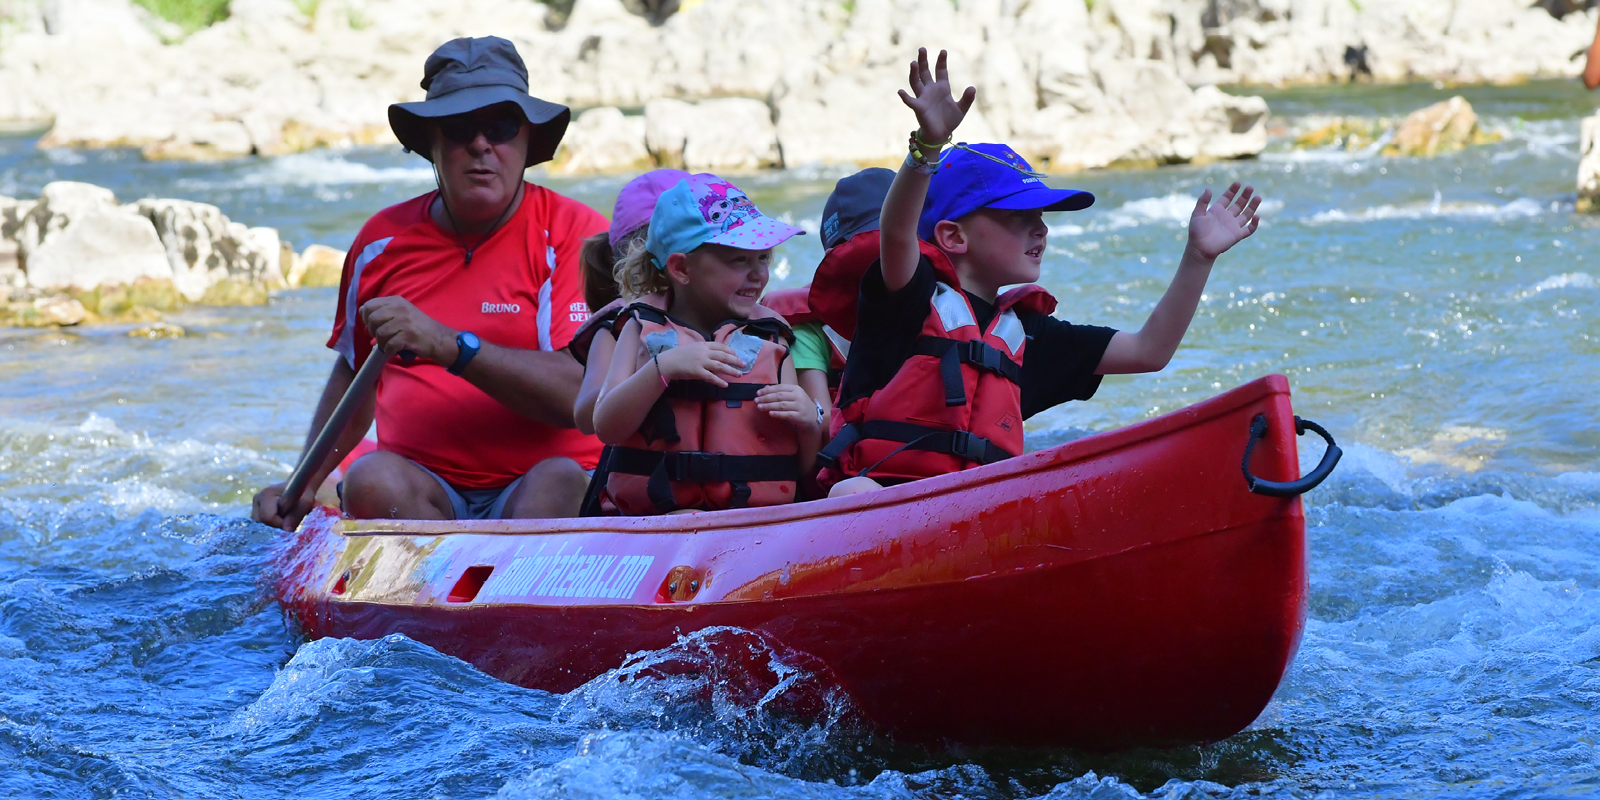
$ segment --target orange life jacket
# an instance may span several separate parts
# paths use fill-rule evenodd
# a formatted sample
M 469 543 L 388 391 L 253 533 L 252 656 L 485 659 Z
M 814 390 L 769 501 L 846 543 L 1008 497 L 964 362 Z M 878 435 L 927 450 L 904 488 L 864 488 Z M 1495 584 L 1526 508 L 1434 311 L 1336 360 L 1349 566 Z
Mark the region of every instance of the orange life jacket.
M 803 324 L 820 323 L 824 334 L 829 344 L 829 354 L 828 383 L 836 399 L 840 376 L 847 360 L 850 342 L 830 326 L 822 322 L 821 317 L 809 308 L 809 296 L 812 288 L 808 286 L 796 289 L 786 289 L 770 292 L 762 298 L 761 304 L 782 316 L 792 328 Z
M 649 515 L 684 509 L 712 510 L 794 503 L 798 473 L 798 439 L 792 426 L 759 410 L 753 400 L 758 389 L 781 381 L 781 366 L 788 356 L 792 333 L 781 317 L 758 306 L 758 318 L 724 322 L 710 340 L 730 345 L 744 360 L 749 369 L 722 388 L 705 381 L 671 381 L 637 433 L 610 451 L 605 495 L 625 515 Z M 640 326 L 639 364 L 677 345 L 707 341 L 703 334 L 650 304 L 634 303 L 624 311 L 624 318 L 636 319 Z
M 574 334 L 568 348 L 578 362 L 586 367 L 593 340 L 599 331 L 604 330 L 616 337 L 623 322 L 622 313 L 627 306 L 634 302 L 644 303 L 662 309 L 667 308 L 668 298 L 665 293 L 658 293 L 639 298 L 631 302 L 622 298 L 615 300 L 591 314 Z
M 938 282 L 912 353 L 886 385 L 864 397 L 844 398 L 834 422 L 832 440 L 818 456 L 827 467 L 819 481 L 826 487 L 846 477 L 865 474 L 876 478 L 919 479 L 989 464 L 1022 453 L 1023 439 L 1019 380 L 1027 342 L 1018 311 L 1053 312 L 1057 301 L 1039 286 L 1027 285 L 1010 290 L 997 299 L 995 316 L 981 331 L 970 303 L 947 256 L 925 242 L 922 250 L 933 266 Z M 811 293 L 813 307 L 829 309 L 823 319 L 836 318 L 848 311 L 852 321 L 863 268 L 855 269 L 869 254 L 864 244 L 851 262 L 820 266 Z M 869 235 L 863 233 L 831 252 L 830 257 Z M 857 283 L 850 287 L 839 273 L 853 272 Z M 877 260 L 874 235 L 871 257 L 866 266 Z M 841 302 L 843 292 L 849 291 L 850 303 Z

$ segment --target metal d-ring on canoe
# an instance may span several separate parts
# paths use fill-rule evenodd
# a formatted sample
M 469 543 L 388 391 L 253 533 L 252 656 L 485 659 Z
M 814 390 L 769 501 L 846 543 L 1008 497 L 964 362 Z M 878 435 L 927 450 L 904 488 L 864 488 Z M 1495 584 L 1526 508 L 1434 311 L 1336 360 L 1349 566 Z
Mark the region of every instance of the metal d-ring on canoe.
M 630 653 L 672 646 L 680 635 L 719 626 L 747 629 L 810 655 L 874 723 L 904 738 L 986 744 L 1065 745 L 1097 749 L 1201 743 L 1223 739 L 1250 725 L 1275 692 L 1301 640 L 1308 598 L 1305 526 L 1301 499 L 1250 492 L 1236 468 L 1248 446 L 1253 477 L 1303 488 L 1327 466 L 1300 480 L 1288 379 L 1272 375 L 1165 416 L 974 469 L 847 497 L 781 506 L 653 517 L 462 521 L 348 520 L 329 509 L 314 510 L 282 557 L 278 596 L 309 636 L 375 638 L 399 632 L 519 685 L 566 692 L 620 665 Z M 1240 433 L 1264 422 L 1249 440 Z

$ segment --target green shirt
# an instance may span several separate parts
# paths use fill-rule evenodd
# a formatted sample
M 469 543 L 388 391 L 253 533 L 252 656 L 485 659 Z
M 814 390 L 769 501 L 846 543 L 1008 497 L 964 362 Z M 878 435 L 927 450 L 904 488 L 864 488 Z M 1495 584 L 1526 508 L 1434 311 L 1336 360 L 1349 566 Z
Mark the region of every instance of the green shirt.
M 812 322 L 794 326 L 795 341 L 790 355 L 796 370 L 804 370 L 808 369 L 826 371 L 829 367 L 831 360 L 831 347 L 821 323 Z

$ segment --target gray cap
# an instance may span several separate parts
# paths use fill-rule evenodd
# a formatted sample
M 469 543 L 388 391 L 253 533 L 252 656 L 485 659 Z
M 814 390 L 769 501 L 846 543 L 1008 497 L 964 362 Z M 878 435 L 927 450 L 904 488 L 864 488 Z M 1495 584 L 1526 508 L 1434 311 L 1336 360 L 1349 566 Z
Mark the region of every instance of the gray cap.
M 824 205 L 821 229 L 823 247 L 827 250 L 831 250 L 858 234 L 878 229 L 881 208 L 895 176 L 895 171 L 882 168 L 869 168 L 840 180 Z
M 476 38 L 465 37 L 452 40 L 439 47 L 427 60 L 421 85 L 427 92 L 425 101 L 392 104 L 387 111 L 391 128 L 404 147 L 431 160 L 431 140 L 428 119 L 467 113 L 489 106 L 507 102 L 517 104 L 527 121 L 535 126 L 530 139 L 526 167 L 551 160 L 567 128 L 572 113 L 567 107 L 529 96 L 527 70 L 514 45 L 506 39 L 491 36 Z

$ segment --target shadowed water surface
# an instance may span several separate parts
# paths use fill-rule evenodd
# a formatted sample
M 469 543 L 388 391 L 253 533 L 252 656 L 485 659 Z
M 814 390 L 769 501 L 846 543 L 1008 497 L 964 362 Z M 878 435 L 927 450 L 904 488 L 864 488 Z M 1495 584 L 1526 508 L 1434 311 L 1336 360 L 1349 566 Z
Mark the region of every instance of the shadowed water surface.
M 459 797 L 1130 798 L 1275 797 L 1531 798 L 1600 796 L 1600 468 L 1595 457 L 1600 220 L 1573 214 L 1578 118 L 1592 103 L 1566 83 L 1466 91 L 1502 143 L 1426 161 L 1335 151 L 1293 151 L 1280 139 L 1256 162 L 1051 179 L 1097 193 L 1093 210 L 1054 218 L 1043 280 L 1071 320 L 1131 328 L 1143 320 L 1173 272 L 1195 194 L 1239 178 L 1268 196 L 1261 232 L 1218 264 L 1185 347 L 1161 375 L 1108 379 L 1094 400 L 1055 409 L 1029 421 L 1030 445 L 1039 447 L 1165 413 L 1270 371 L 1289 375 L 1298 412 L 1326 424 L 1348 447 L 1338 474 L 1310 497 L 1311 615 L 1296 663 L 1268 709 L 1248 731 L 1209 747 L 1113 754 L 903 746 L 864 727 L 846 697 L 780 644 L 742 630 L 711 630 L 644 654 L 565 696 L 510 686 L 407 638 L 302 642 L 269 597 L 277 534 L 242 519 L 254 488 L 287 475 L 331 357 L 322 347 L 335 300 L 332 290 L 286 291 L 263 309 L 193 309 L 177 319 L 191 334 L 178 340 L 129 339 L 124 328 L 0 332 L 0 797 Z M 216 203 L 238 221 L 277 226 L 299 247 L 317 241 L 343 247 L 374 210 L 426 190 L 432 176 L 418 161 L 381 149 L 207 165 L 152 164 L 126 152 L 37 152 L 28 138 L 0 139 L 0 193 L 31 195 L 48 180 L 81 179 L 112 187 L 123 200 L 172 195 Z M 1310 114 L 1395 116 L 1450 93 L 1422 87 L 1297 90 L 1268 96 L 1288 131 Z M 822 203 L 841 170 L 800 170 L 738 179 L 765 210 L 816 232 Z M 775 285 L 802 286 L 821 253 L 813 235 L 779 249 Z M 623 177 L 550 183 L 607 210 Z

